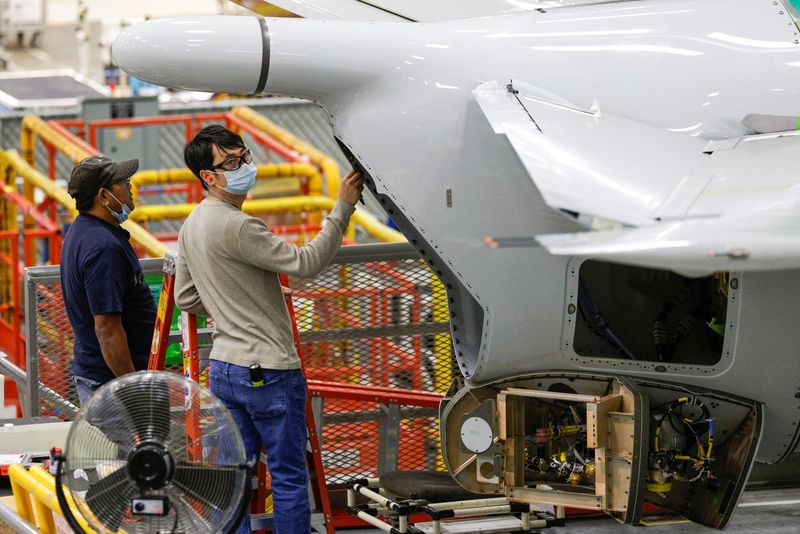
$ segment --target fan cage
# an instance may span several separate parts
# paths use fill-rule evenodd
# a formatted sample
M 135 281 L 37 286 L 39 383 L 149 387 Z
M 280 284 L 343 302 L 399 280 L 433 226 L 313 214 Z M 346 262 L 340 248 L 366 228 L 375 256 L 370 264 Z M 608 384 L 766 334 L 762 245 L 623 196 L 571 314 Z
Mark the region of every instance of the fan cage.
M 101 387 L 80 411 L 70 430 L 65 447 L 64 480 L 74 498 L 77 508 L 92 528 L 99 532 L 215 532 L 233 520 L 243 497 L 247 473 L 244 447 L 235 423 L 225 406 L 206 389 L 186 378 L 168 372 L 138 372 L 113 381 Z M 165 515 L 136 514 L 132 509 L 132 498 L 143 498 L 148 502 L 167 497 L 169 505 Z M 139 452 L 140 467 L 144 448 L 150 451 L 165 451 L 168 461 L 144 461 L 144 469 L 129 470 L 131 459 Z M 141 477 L 149 473 L 157 480 L 154 488 L 148 488 L 133 481 L 132 476 Z M 159 476 L 165 476 L 166 480 L 159 488 Z

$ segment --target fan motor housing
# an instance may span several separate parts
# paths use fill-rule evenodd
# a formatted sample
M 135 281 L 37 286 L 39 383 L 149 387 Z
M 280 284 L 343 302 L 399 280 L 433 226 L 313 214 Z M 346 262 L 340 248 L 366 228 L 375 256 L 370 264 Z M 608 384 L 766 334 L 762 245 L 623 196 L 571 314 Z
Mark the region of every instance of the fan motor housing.
M 169 499 L 165 496 L 155 496 L 147 498 L 134 498 L 131 503 L 131 510 L 134 515 L 148 515 L 165 516 L 169 511 Z
M 171 454 L 160 444 L 152 442 L 145 442 L 136 447 L 131 453 L 128 462 L 127 467 L 130 478 L 141 488 L 148 489 L 160 489 L 172 478 L 174 471 L 174 464 Z

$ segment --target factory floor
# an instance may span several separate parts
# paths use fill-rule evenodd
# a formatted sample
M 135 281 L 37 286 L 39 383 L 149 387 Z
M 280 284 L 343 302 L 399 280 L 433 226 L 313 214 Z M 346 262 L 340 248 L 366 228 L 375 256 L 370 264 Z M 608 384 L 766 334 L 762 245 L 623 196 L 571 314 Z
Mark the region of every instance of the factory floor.
M 785 488 L 746 491 L 730 526 L 725 532 L 729 534 L 749 534 L 760 532 L 775 534 L 795 534 L 800 532 L 800 488 Z M 556 527 L 543 531 L 547 534 L 622 534 L 626 533 L 649 534 L 685 533 L 698 534 L 709 534 L 719 531 L 688 523 L 646 527 L 621 525 L 611 518 L 569 518 L 565 527 Z M 358 528 L 354 529 L 337 529 L 341 534 L 376 534 L 382 531 L 377 529 Z M 10 495 L 8 483 L 0 484 L 0 495 Z M 0 526 L 0 534 L 5 533 Z
M 749 534 L 760 532 L 775 534 L 797 534 L 800 530 L 800 488 L 789 488 L 785 489 L 768 489 L 745 492 L 730 526 L 725 532 L 729 534 Z M 556 527 L 544 530 L 545 534 L 622 534 L 626 533 L 649 534 L 685 533 L 698 534 L 708 534 L 721 531 L 702 527 L 692 523 L 687 523 L 646 527 L 622 525 L 609 518 L 568 519 L 565 527 Z M 336 530 L 344 534 L 374 534 L 382 531 L 376 529 Z

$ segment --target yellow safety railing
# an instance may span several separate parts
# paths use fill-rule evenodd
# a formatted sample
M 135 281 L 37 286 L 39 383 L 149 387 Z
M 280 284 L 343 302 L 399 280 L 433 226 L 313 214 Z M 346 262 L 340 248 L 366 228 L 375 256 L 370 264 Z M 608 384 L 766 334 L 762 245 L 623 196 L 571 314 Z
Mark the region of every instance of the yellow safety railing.
M 62 153 L 75 163 L 93 154 L 90 150 L 73 142 L 65 137 L 39 117 L 34 115 L 28 115 L 23 118 L 22 125 L 21 149 L 23 157 L 31 166 L 35 166 L 35 144 L 36 136 L 51 145 L 58 151 Z
M 263 199 L 247 201 L 242 206 L 243 211 L 249 214 L 259 214 L 281 212 L 299 212 L 304 211 L 315 212 L 332 210 L 336 201 L 328 197 L 322 196 L 313 197 L 309 196 L 299 196 L 270 199 Z M 175 204 L 166 205 L 141 206 L 132 212 L 130 217 L 137 221 L 148 221 L 166 219 L 177 219 L 186 218 L 194 208 L 195 204 Z M 405 237 L 400 233 L 386 226 L 365 210 L 358 208 L 351 218 L 352 222 L 364 229 L 373 238 L 386 242 L 400 242 L 405 241 Z
M 141 187 L 157 185 L 176 184 L 196 183 L 197 178 L 188 168 L 174 168 L 170 169 L 148 170 L 138 172 L 131 178 L 132 192 L 134 199 L 138 198 L 138 189 Z M 305 163 L 270 163 L 256 165 L 257 170 L 256 179 L 281 178 L 304 178 L 311 182 L 321 182 L 321 176 L 318 168 L 313 165 Z
M 257 200 L 245 203 L 247 213 L 261 213 L 285 210 L 302 211 L 302 208 L 291 208 L 299 202 L 316 212 L 332 209 L 338 194 L 340 175 L 337 163 L 324 153 L 309 145 L 248 107 L 234 107 L 231 113 L 298 152 L 306 155 L 310 163 L 283 163 L 258 165 L 260 177 L 296 177 L 309 179 L 309 197 L 289 197 L 282 199 Z M 64 190 L 33 168 L 35 140 L 37 136 L 76 162 L 92 154 L 88 149 L 68 139 L 37 116 L 25 116 L 22 125 L 22 156 L 10 157 L 16 167 L 23 169 L 26 187 L 25 194 L 33 198 L 33 188 L 37 187 L 75 214 L 74 202 Z M 152 256 L 162 256 L 169 250 L 162 243 L 134 221 L 152 220 L 159 218 L 158 213 L 164 213 L 163 218 L 181 218 L 167 213 L 180 212 L 187 216 L 191 205 L 170 206 L 139 206 L 131 215 L 131 219 L 123 225 L 131 234 L 131 239 Z M 133 177 L 132 184 L 138 194 L 138 188 L 149 185 L 176 183 L 189 183 L 196 179 L 188 169 L 168 169 L 162 170 L 142 171 Z M 364 210 L 359 210 L 353 215 L 353 222 L 362 227 L 373 238 L 387 242 L 404 241 L 402 234 L 388 227 Z M 322 194 L 320 169 L 324 175 L 327 186 L 327 200 Z M 264 211 L 248 211 L 248 205 L 254 209 L 262 209 L 260 202 L 279 202 L 265 205 Z
M 15 171 L 16 175 L 22 177 L 25 184 L 41 189 L 44 194 L 68 209 L 73 216 L 77 215 L 74 199 L 61 187 L 38 171 L 29 164 L 14 150 L 9 150 L 4 152 L 0 152 L 0 160 L 4 164 L 9 166 Z
M 40 466 L 35 465 L 28 470 L 18 464 L 10 465 L 8 472 L 15 503 L 17 514 L 30 525 L 35 526 L 44 534 L 56 534 L 56 529 L 53 514 L 64 515 L 58 502 L 55 490 L 55 478 Z M 86 533 L 94 533 L 78 510 L 68 489 L 64 488 L 65 495 L 72 514 Z
M 40 118 L 35 116 L 26 116 L 22 123 L 22 138 L 21 143 L 22 157 L 14 150 L 6 151 L 3 155 L 4 160 L 22 177 L 24 182 L 23 193 L 29 200 L 34 201 L 33 189 L 40 188 L 47 196 L 68 209 L 74 217 L 77 213 L 74 201 L 64 189 L 58 186 L 49 178 L 34 168 L 34 149 L 36 136 L 55 147 L 57 151 L 64 154 L 76 163 L 92 154 L 86 148 L 74 143 L 50 126 Z M 150 255 L 154 257 L 164 256 L 169 250 L 166 246 L 135 222 L 127 221 L 123 226 L 131 235 L 131 239 Z
M 334 160 L 248 107 L 234 107 L 231 113 L 240 119 L 308 158 L 309 163 L 286 163 L 258 165 L 258 178 L 293 177 L 308 179 L 309 196 L 250 201 L 245 204 L 245 212 L 256 213 L 309 210 L 314 213 L 331 209 L 338 194 L 340 175 L 339 168 Z M 28 115 L 22 121 L 21 155 L 14 151 L 0 152 L 0 165 L 7 165 L 23 178 L 23 195 L 33 203 L 36 188 L 60 205 L 68 209 L 73 218 L 77 214 L 74 201 L 65 190 L 35 168 L 35 147 L 37 138 L 75 162 L 96 153 L 95 149 L 79 140 L 69 137 L 37 116 Z M 169 249 L 136 222 L 161 218 L 174 218 L 188 215 L 192 205 L 170 206 L 139 206 L 123 227 L 130 232 L 132 241 L 153 257 L 163 256 Z M 132 179 L 135 197 L 139 188 L 148 185 L 175 183 L 189 183 L 195 179 L 189 169 L 168 169 L 139 172 Z M 404 237 L 363 210 L 358 210 L 352 220 L 374 238 L 383 241 L 403 241 Z M 323 175 L 327 186 L 327 197 L 323 195 Z M 348 237 L 354 237 L 353 230 L 349 229 Z M 33 222 L 26 219 L 26 226 Z

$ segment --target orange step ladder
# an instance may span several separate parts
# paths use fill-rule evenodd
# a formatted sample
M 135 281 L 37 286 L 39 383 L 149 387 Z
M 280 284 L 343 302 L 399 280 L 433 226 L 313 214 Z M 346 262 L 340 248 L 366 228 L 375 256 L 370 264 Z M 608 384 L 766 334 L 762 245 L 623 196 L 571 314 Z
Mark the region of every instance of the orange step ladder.
M 148 365 L 148 370 L 163 370 L 165 366 L 166 352 L 170 342 L 170 329 L 175 306 L 174 299 L 175 271 L 176 254 L 172 253 L 165 255 L 161 289 Z M 307 388 L 306 401 L 306 424 L 308 432 L 307 462 L 313 499 L 312 508 L 316 505 L 316 511 L 312 511 L 312 515 L 323 513 L 326 534 L 334 534 L 332 512 L 325 479 L 320 446 L 311 405 L 311 397 Z M 196 316 L 182 311 L 180 317 L 182 356 L 184 376 L 202 384 L 207 387 L 207 374 L 201 378 L 199 356 L 199 345 Z M 187 423 L 187 448 L 190 456 L 199 455 L 198 444 L 202 442 L 196 439 L 200 434 L 200 422 L 199 402 L 188 411 L 190 419 Z M 255 502 L 251 504 L 251 513 L 265 513 L 267 467 L 261 460 L 258 464 L 258 489 Z M 285 297 L 293 328 L 294 343 L 301 360 L 301 371 L 305 374 L 298 329 L 291 297 Z M 280 284 L 288 288 L 288 278 L 284 275 L 280 275 Z

